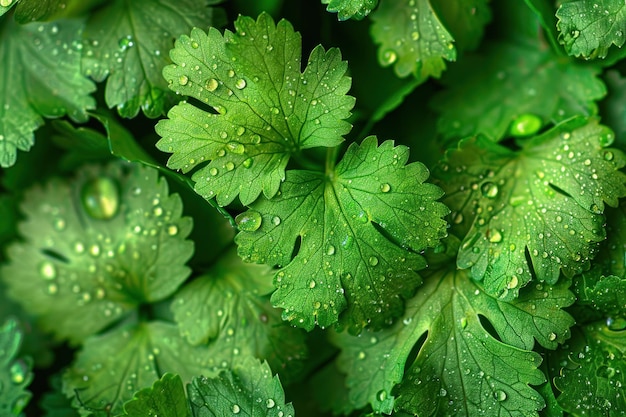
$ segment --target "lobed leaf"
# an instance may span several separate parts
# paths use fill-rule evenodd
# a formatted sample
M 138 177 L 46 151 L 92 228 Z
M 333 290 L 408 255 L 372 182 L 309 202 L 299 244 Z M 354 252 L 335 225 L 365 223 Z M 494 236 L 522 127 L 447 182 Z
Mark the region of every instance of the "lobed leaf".
M 21 416 L 24 408 L 28 403 L 32 395 L 26 388 L 32 380 L 33 376 L 31 371 L 32 365 L 32 361 L 28 358 L 23 359 L 17 358 L 22 340 L 23 334 L 16 321 L 12 319 L 7 319 L 0 328 L 0 415 L 5 416 Z
M 165 373 L 159 380 L 155 381 L 152 387 L 143 389 L 137 392 L 132 399 L 124 404 L 124 416 L 133 417 L 144 417 L 147 415 L 161 415 L 169 417 L 186 417 L 190 416 L 189 406 L 185 394 L 182 381 L 179 375 L 170 373 Z
M 10 262 L 0 269 L 0 273 L 7 285 L 9 295 L 23 305 L 25 309 L 39 318 L 42 328 L 53 333 L 58 337 L 76 343 L 119 320 L 142 303 L 159 301 L 171 295 L 191 272 L 184 264 L 193 252 L 193 243 L 185 239 L 192 227 L 190 218 L 182 217 L 182 203 L 177 195 L 168 195 L 168 185 L 164 179 L 159 179 L 155 170 L 138 166 L 112 164 L 105 168 L 91 166 L 80 170 L 75 180 L 67 181 L 53 179 L 42 187 L 37 186 L 27 192 L 22 207 L 26 220 L 18 226 L 25 241 L 13 243 L 6 251 Z
M 341 162 L 326 173 L 303 171 L 288 171 L 279 195 L 270 200 L 261 199 L 251 205 L 249 210 L 237 217 L 240 232 L 235 238 L 240 256 L 247 261 L 281 266 L 273 281 L 278 290 L 271 296 L 274 305 L 284 309 L 282 318 L 310 331 L 315 325 L 326 327 L 338 322 L 340 313 L 346 310 L 344 322 L 354 332 L 359 332 L 364 326 L 381 327 L 403 312 L 403 298 L 409 297 L 422 280 L 415 271 L 425 267 L 425 261 L 418 253 L 427 247 L 435 246 L 445 234 L 445 222 L 440 218 L 448 213 L 447 207 L 436 201 L 441 195 L 440 189 L 424 182 L 428 176 L 428 170 L 420 163 L 405 165 L 408 159 L 408 148 L 387 141 L 378 146 L 376 137 L 368 137 L 361 145 L 351 144 Z
M 0 24 L 0 60 L 3 64 L 3 73 L 0 79 L 0 160 L 0 167 L 10 167 L 16 162 L 17 150 L 28 151 L 34 143 L 34 131 L 44 123 L 43 117 L 54 118 L 69 115 L 71 119 L 80 122 L 87 121 L 87 110 L 95 108 L 95 101 L 89 94 L 95 90 L 95 85 L 80 74 L 80 39 L 83 23 L 75 20 L 59 21 L 51 23 L 35 23 L 18 25 L 9 18 L 4 18 Z
M 202 165 L 193 175 L 197 192 L 208 200 L 215 196 L 219 205 L 227 205 L 238 197 L 245 206 L 254 201 L 262 191 L 267 198 L 275 196 L 285 176 L 285 169 L 290 157 L 307 148 L 337 146 L 352 127 L 346 121 L 355 100 L 347 94 L 351 81 L 345 74 L 347 67 L 336 48 L 326 51 L 319 45 L 312 51 L 304 72 L 300 71 L 301 37 L 285 19 L 275 24 L 270 16 L 264 13 L 256 20 L 240 16 L 235 23 L 236 33 L 226 31 L 223 35 L 212 27 L 206 35 L 201 29 L 193 29 L 190 36 L 181 36 L 170 54 L 174 64 L 166 67 L 163 72 L 173 90 L 210 106 L 215 112 L 206 111 L 199 105 L 184 102 L 174 107 L 168 114 L 168 119 L 160 121 L 155 128 L 162 139 L 156 144 L 159 149 L 173 154 L 168 161 L 168 167 L 186 172 Z
M 562 271 L 569 277 L 588 268 L 589 262 L 597 251 L 598 243 L 605 238 L 603 210 L 604 202 L 613 206 L 617 205 L 619 197 L 626 193 L 625 176 L 618 169 L 624 166 L 626 160 L 620 150 L 607 148 L 613 140 L 613 132 L 593 120 L 578 118 L 563 123 L 543 134 L 524 141 L 520 151 L 513 151 L 479 136 L 462 142 L 457 150 L 451 151 L 436 173 L 447 195 L 444 201 L 453 211 L 452 220 L 454 231 L 464 238 L 457 261 L 458 268 L 471 268 L 472 277 L 483 282 L 487 293 L 508 299 L 516 298 L 520 288 L 532 280 L 554 284 Z
M 326 4 L 328 5 L 326 10 L 332 13 L 337 13 L 340 21 L 351 19 L 360 20 L 368 16 L 373 9 L 377 6 L 379 0 L 322 0 L 322 4 Z

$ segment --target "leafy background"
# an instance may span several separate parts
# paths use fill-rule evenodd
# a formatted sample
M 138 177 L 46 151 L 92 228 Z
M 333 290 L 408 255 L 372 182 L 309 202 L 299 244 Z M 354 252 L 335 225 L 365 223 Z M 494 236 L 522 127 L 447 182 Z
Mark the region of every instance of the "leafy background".
M 625 416 L 626 328 L 625 210 L 626 92 L 626 7 L 621 0 L 592 0 L 503 2 L 447 0 L 135 1 L 0 0 L 0 416 L 153 415 L 190 416 L 396 415 Z

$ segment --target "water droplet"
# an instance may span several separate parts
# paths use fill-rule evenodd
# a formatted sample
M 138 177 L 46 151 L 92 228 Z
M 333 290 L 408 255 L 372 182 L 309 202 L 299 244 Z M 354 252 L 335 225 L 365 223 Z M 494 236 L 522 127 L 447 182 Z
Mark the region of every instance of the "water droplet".
M 238 79 L 235 84 L 235 87 L 240 90 L 244 89 L 245 88 L 247 84 L 245 80 L 243 79 Z
M 58 292 L 58 288 L 57 284 L 53 283 L 50 283 L 47 288 L 47 290 L 48 294 L 53 295 L 57 293 Z
M 439 396 L 444 397 L 447 395 L 447 390 L 445 388 L 441 388 L 439 392 Z
M 366 353 L 364 351 L 360 351 L 357 356 L 358 359 L 361 360 L 365 359 L 366 357 Z
M 468 321 L 466 317 L 462 317 L 460 320 L 461 327 L 464 329 L 467 327 Z
M 249 210 L 236 216 L 235 221 L 238 227 L 242 231 L 249 232 L 253 232 L 259 229 L 262 222 L 262 218 L 260 213 L 253 210 Z
M 382 64 L 386 66 L 393 64 L 397 59 L 397 55 L 395 51 L 388 49 L 383 52 L 381 58 L 382 60 Z
M 414 42 L 415 41 L 419 40 L 420 36 L 419 32 L 415 31 L 411 33 L 411 38 Z
M 506 400 L 507 396 L 507 395 L 504 391 L 500 390 L 498 390 L 493 393 L 495 399 L 500 402 Z
M 481 192 L 484 197 L 492 199 L 496 197 L 497 196 L 499 191 L 498 187 L 495 183 L 491 182 L 485 182 L 481 187 Z
M 502 234 L 499 230 L 495 229 L 489 231 L 489 241 L 493 243 L 497 243 L 501 242 L 503 238 Z
M 89 248 L 89 252 L 93 257 L 97 257 L 100 255 L 101 251 L 101 249 L 99 245 L 98 244 L 94 244 Z
M 368 260 L 369 265 L 373 267 L 379 264 L 379 259 L 375 256 L 370 256 Z
M 335 247 L 333 245 L 329 245 L 326 252 L 327 255 L 334 255 L 335 253 Z
M 281 221 L 280 217 L 276 216 L 275 215 L 272 219 L 272 223 L 276 226 L 280 225 Z
M 390 191 L 391 190 L 391 186 L 387 183 L 382 183 L 380 187 L 381 192 L 386 193 Z
M 118 212 L 120 200 L 118 187 L 114 179 L 106 178 L 99 178 L 89 181 L 82 187 L 81 194 L 82 205 L 89 216 L 98 220 L 107 220 L 113 218 Z
M 191 47 L 194 49 L 198 49 L 199 47 L 199 46 L 198 42 L 194 41 L 191 42 Z
M 269 398 L 266 401 L 266 407 L 269 408 L 273 408 L 275 405 L 275 401 L 273 399 Z
M 4 7 L 8 7 L 12 4 L 13 0 L 0 0 L 0 6 Z
M 208 79 L 205 84 L 205 89 L 211 92 L 215 91 L 219 85 L 217 80 L 213 78 Z
M 169 236 L 174 236 L 178 234 L 178 227 L 175 225 L 171 225 L 167 227 L 167 232 Z
M 351 235 L 346 235 L 342 241 L 341 242 L 341 246 L 346 249 L 350 248 L 352 246 L 354 239 Z
M 119 47 L 122 52 L 126 51 L 130 47 L 134 46 L 134 41 L 133 43 L 132 38 L 129 34 L 128 36 L 120 38 L 118 42 Z
M 226 146 L 229 151 L 235 154 L 242 154 L 246 151 L 244 145 L 238 142 L 229 142 Z
M 387 392 L 384 390 L 379 390 L 376 396 L 378 400 L 382 402 L 383 401 L 387 398 Z
M 11 366 L 10 371 L 12 383 L 19 384 L 25 382 L 28 371 L 26 364 L 22 360 L 18 360 Z
M 55 266 L 52 262 L 46 261 L 45 261 L 40 264 L 39 268 L 39 272 L 43 279 L 50 280 L 56 278 L 57 275 L 57 271 Z
M 313 280 L 312 279 L 309 283 L 309 288 L 313 289 L 314 287 L 315 289 L 316 284 L 317 283 Z
M 216 176 L 219 172 L 217 168 L 213 167 L 212 166 L 209 170 L 209 174 L 213 176 Z
M 604 159 L 608 161 L 610 161 L 614 159 L 614 155 L 613 152 L 609 151 L 606 151 L 604 154 Z
M 261 141 L 261 137 L 257 134 L 253 134 L 255 135 L 252 135 L 251 140 L 252 144 L 259 145 Z
M 512 289 L 517 287 L 519 283 L 518 277 L 515 275 L 513 275 L 507 285 L 508 290 L 509 289 Z
M 235 167 L 233 162 L 229 161 L 224 166 L 224 168 L 228 171 L 232 171 Z
M 58 218 L 54 220 L 53 225 L 54 229 L 58 231 L 63 231 L 66 227 L 66 221 L 62 218 Z
M 551 342 L 552 341 L 556 340 L 557 336 L 554 332 L 550 332 L 552 333 L 549 333 L 548 338 Z
M 242 166 L 245 168 L 249 168 L 251 167 L 253 163 L 253 159 L 252 158 L 248 158 L 242 162 Z
M 233 414 L 238 414 L 241 410 L 239 405 L 235 404 L 232 406 L 232 410 Z
M 188 84 L 189 80 L 189 78 L 185 75 L 181 75 L 178 80 L 178 81 L 181 86 L 184 86 Z
M 526 113 L 519 116 L 514 120 L 513 120 L 509 129 L 510 135 L 516 137 L 522 137 L 532 135 L 538 132 L 541 128 L 543 123 L 541 118 L 538 116 L 530 113 Z

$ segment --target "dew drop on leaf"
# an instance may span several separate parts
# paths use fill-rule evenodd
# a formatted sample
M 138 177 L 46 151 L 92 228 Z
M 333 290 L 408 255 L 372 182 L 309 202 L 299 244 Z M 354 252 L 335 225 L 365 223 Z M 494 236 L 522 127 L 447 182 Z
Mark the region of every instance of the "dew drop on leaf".
M 12 382 L 16 384 L 20 384 L 24 382 L 26 378 L 27 370 L 26 364 L 18 360 L 11 366 L 10 370 L 11 378 Z
M 119 193 L 119 188 L 114 180 L 105 177 L 91 180 L 84 185 L 81 191 L 81 201 L 84 208 L 88 215 L 94 219 L 101 220 L 107 220 L 113 218 L 118 212 L 120 200 Z
M 235 221 L 239 229 L 242 231 L 252 232 L 258 230 L 262 222 L 262 218 L 260 213 L 254 210 L 250 210 L 236 216 Z
M 244 145 L 238 142 L 229 142 L 226 146 L 229 151 L 235 154 L 242 154 L 246 151 Z
M 392 64 L 397 60 L 397 56 L 396 52 L 390 49 L 386 50 L 382 53 L 382 61 L 383 65 L 387 66 Z
M 507 399 L 507 395 L 504 391 L 500 390 L 498 390 L 493 393 L 494 397 L 497 401 L 501 402 Z
M 238 414 L 241 410 L 239 405 L 235 404 L 232 406 L 232 410 L 233 414 Z
M 244 89 L 245 88 L 247 84 L 245 80 L 243 79 L 238 79 L 235 84 L 235 87 L 240 90 Z
M 272 219 L 272 223 L 276 226 L 280 225 L 281 221 L 280 217 L 276 216 L 275 215 Z
M 45 262 L 42 262 L 39 268 L 40 275 L 41 275 L 43 279 L 49 280 L 54 279 L 57 275 L 56 267 L 53 263 L 48 261 L 43 261 Z
M 189 82 L 189 78 L 185 75 L 181 75 L 178 80 L 179 84 L 182 86 L 184 86 L 188 84 Z
M 538 132 L 542 126 L 542 122 L 541 118 L 536 115 L 530 113 L 526 113 L 521 115 L 514 120 L 511 124 L 509 131 L 510 135 L 514 137 L 520 137 L 529 136 L 534 134 Z
M 387 183 L 383 183 L 382 185 L 381 183 L 380 189 L 383 193 L 387 193 L 388 192 L 391 190 L 391 186 Z
M 242 162 L 242 166 L 245 168 L 249 168 L 251 167 L 253 163 L 253 159 L 252 158 L 248 158 Z
M 273 408 L 275 405 L 275 401 L 273 399 L 269 398 L 266 401 L 266 407 L 269 408 Z
M 206 81 L 205 88 L 210 92 L 212 92 L 216 90 L 218 86 L 218 82 L 216 79 L 212 78 L 210 78 L 210 79 Z
M 379 261 L 380 260 L 376 257 L 374 256 L 370 256 L 368 260 L 369 265 L 374 267 L 374 266 L 378 265 Z
M 497 197 L 499 191 L 498 187 L 495 183 L 491 182 L 487 182 L 482 185 L 481 190 L 483 196 L 487 198 L 493 199 L 493 198 Z
M 168 225 L 167 231 L 168 235 L 173 236 L 177 235 L 178 233 L 178 227 L 175 225 L 170 225 L 169 227 Z

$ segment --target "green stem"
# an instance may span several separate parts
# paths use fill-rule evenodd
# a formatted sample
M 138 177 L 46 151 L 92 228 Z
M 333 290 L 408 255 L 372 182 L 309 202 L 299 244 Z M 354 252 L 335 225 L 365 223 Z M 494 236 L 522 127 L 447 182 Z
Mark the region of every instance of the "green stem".
M 339 146 L 335 146 L 337 147 L 328 148 L 327 150 L 326 157 L 325 172 L 326 176 L 330 177 L 333 175 L 339 150 Z
M 296 161 L 299 166 L 304 169 L 314 171 L 320 171 L 320 164 L 309 158 L 305 156 L 301 151 L 297 153 L 292 155 L 292 159 Z

